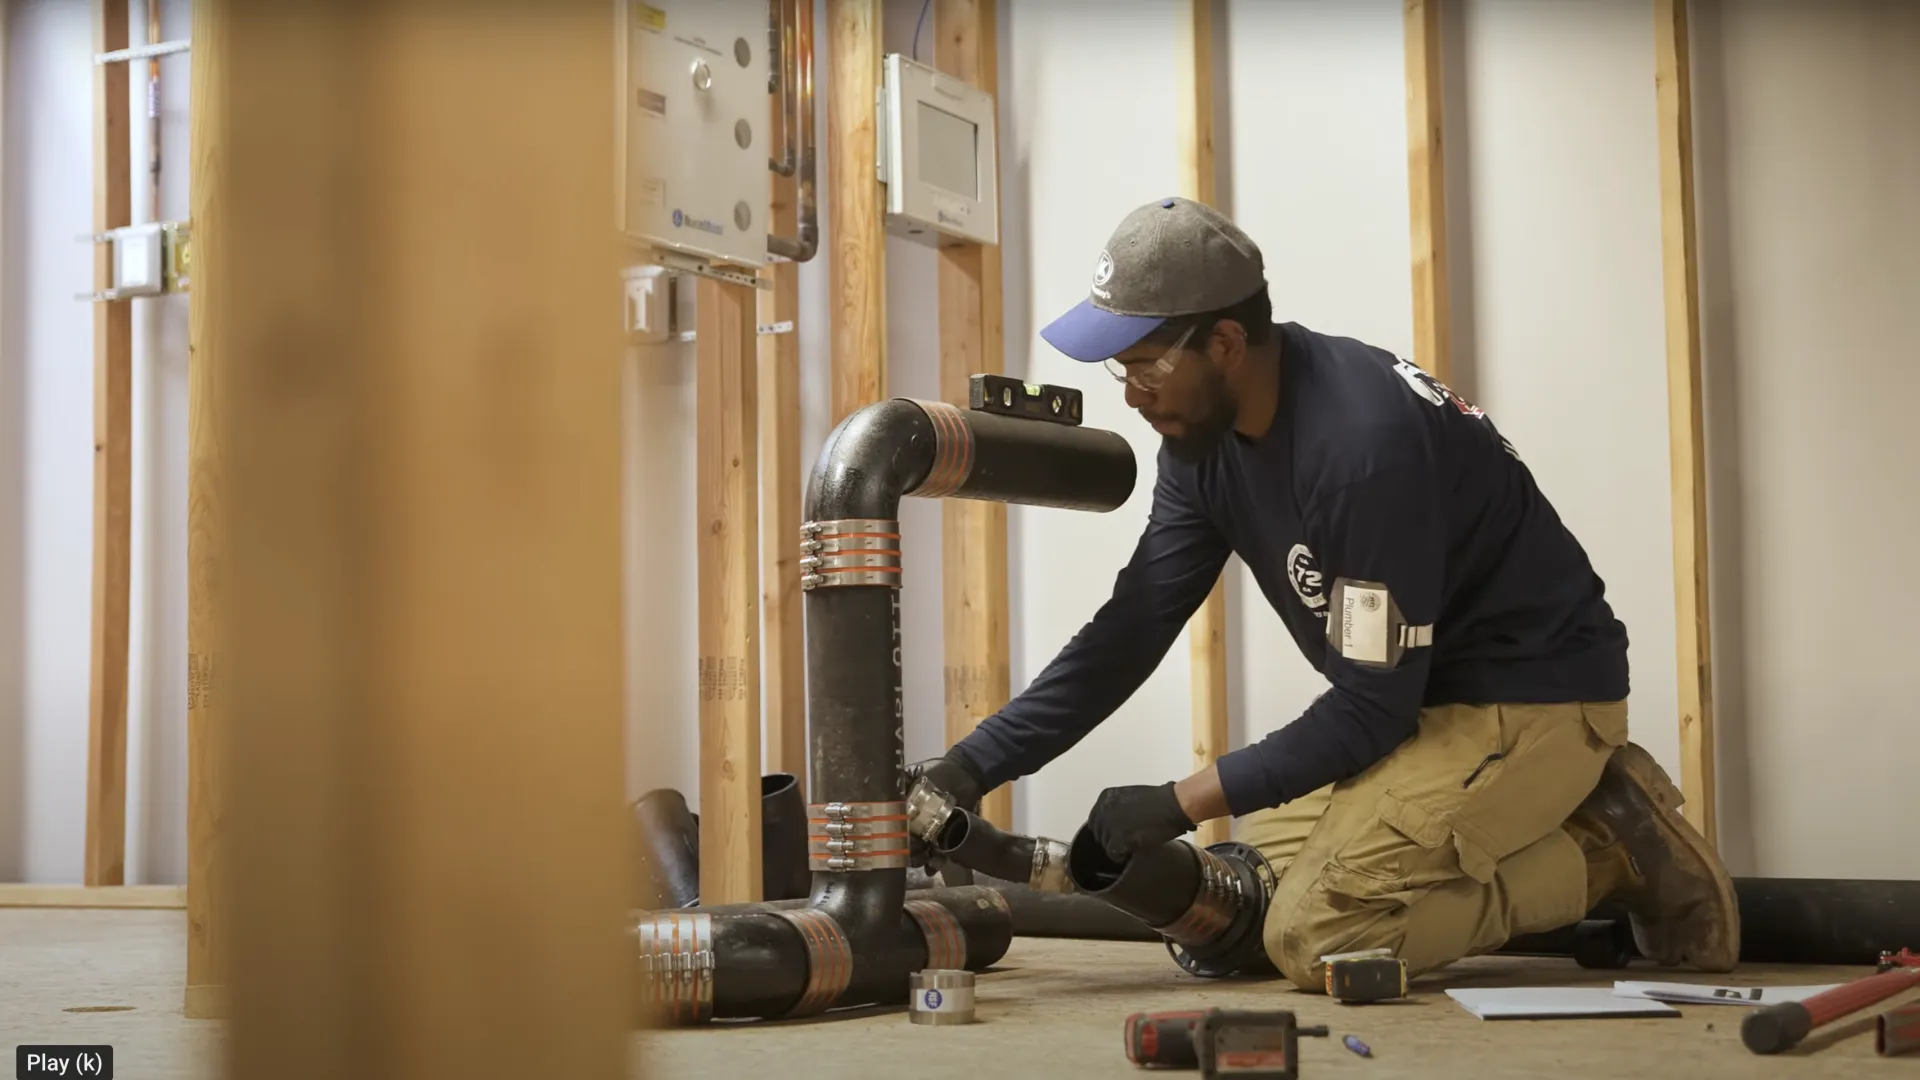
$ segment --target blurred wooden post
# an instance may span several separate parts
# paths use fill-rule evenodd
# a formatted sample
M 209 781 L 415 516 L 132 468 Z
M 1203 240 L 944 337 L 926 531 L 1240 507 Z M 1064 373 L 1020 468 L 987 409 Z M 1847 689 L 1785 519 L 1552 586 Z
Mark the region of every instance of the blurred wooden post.
M 89 767 L 84 879 L 89 886 L 124 884 L 126 820 L 127 727 L 131 530 L 131 434 L 132 300 L 94 302 L 94 458 Z M 129 64 L 94 64 L 94 230 L 96 234 L 131 224 Z M 94 41 L 98 53 L 128 48 L 131 27 L 127 0 L 94 0 Z M 102 243 L 95 248 L 95 290 L 105 293 L 113 284 L 113 245 Z
M 853 411 L 881 399 L 887 392 L 884 192 L 877 176 L 876 96 L 880 85 L 882 52 L 882 0 L 826 0 L 829 58 L 827 67 L 829 228 L 825 233 L 831 269 L 832 366 L 831 423 L 836 425 Z
M 1005 504 L 967 500 L 943 500 L 943 618 L 946 745 L 958 742 L 983 718 L 1003 706 L 1010 696 L 1007 510 Z M 948 239 L 941 240 L 938 270 L 941 398 L 963 408 L 968 407 L 972 374 L 1004 372 L 1001 247 Z M 997 6 L 990 0 L 937 0 L 933 15 L 937 69 L 997 96 Z M 1012 786 L 1006 785 L 986 794 L 981 807 L 986 820 L 1006 830 L 1013 827 Z
M 202 321 L 194 364 L 218 364 L 226 513 L 219 752 L 229 757 L 220 867 L 232 1016 L 229 1074 L 237 1078 L 628 1076 L 635 982 L 627 924 L 632 875 L 623 784 L 621 290 L 613 220 L 615 93 L 612 11 L 600 0 L 488 5 L 477 12 L 429 0 L 283 5 L 203 0 L 221 11 L 222 35 L 195 34 L 194 55 L 220 70 L 225 94 L 193 101 L 222 141 L 195 230 L 216 226 L 194 274 Z
M 1697 252 L 1692 147 L 1692 112 L 1687 0 L 1655 0 L 1656 86 L 1660 147 L 1664 285 L 1670 417 L 1671 484 L 1681 779 L 1685 814 L 1710 843 L 1717 843 L 1707 515 Z
M 1184 95 L 1180 112 L 1183 179 L 1183 195 L 1209 206 L 1217 205 L 1214 141 L 1213 66 L 1214 0 L 1191 0 L 1183 28 L 1186 38 L 1180 53 L 1185 72 L 1180 84 Z M 1227 613 L 1224 572 L 1215 582 L 1206 600 L 1189 621 L 1190 679 L 1192 708 L 1193 770 L 1206 770 L 1231 749 L 1226 647 Z M 1230 839 L 1230 819 L 1222 818 L 1202 823 L 1195 840 L 1204 846 Z

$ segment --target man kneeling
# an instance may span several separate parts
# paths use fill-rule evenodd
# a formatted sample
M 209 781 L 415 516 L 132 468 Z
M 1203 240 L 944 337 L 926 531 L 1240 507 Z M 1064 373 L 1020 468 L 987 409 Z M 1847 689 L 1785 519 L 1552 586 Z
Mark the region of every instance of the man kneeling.
M 1238 554 L 1329 690 L 1286 726 L 1180 781 L 1103 790 L 1087 818 L 1090 831 L 1116 860 L 1227 815 L 1244 818 L 1238 838 L 1265 853 L 1279 874 L 1264 937 L 1277 968 L 1302 990 L 1320 988 L 1322 955 L 1387 946 L 1416 974 L 1579 919 L 1604 899 L 1624 904 L 1642 953 L 1660 963 L 1723 973 L 1736 965 L 1740 934 L 1733 884 L 1712 850 L 1680 814 L 1676 786 L 1627 733 L 1628 639 L 1587 556 L 1486 413 L 1407 361 L 1359 341 L 1273 320 L 1261 252 L 1219 212 L 1181 198 L 1141 206 L 1124 219 L 1096 261 L 1090 297 L 1043 330 L 1046 341 L 1076 360 L 1103 363 L 1163 441 L 1149 520 L 1109 599 L 1028 688 L 947 752 L 909 769 L 969 805 L 984 792 L 1038 770 L 1074 745 L 1142 686 L 1211 589 L 1230 554 Z

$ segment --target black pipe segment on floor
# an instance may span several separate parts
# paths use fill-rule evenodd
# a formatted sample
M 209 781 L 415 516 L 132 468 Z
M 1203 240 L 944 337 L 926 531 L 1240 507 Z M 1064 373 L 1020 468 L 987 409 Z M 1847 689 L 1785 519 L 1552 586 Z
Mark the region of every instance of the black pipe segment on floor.
M 671 1023 L 811 1015 L 841 1007 L 904 1002 L 912 972 L 928 966 L 979 970 L 1000 959 L 1011 940 L 1011 909 L 992 888 L 928 890 L 908 900 L 905 885 L 910 852 L 905 795 L 899 594 L 904 548 L 897 515 L 901 497 L 964 498 L 1105 512 L 1125 504 L 1137 477 L 1132 448 L 1114 432 L 957 408 L 943 403 L 894 398 L 856 410 L 834 428 L 816 461 L 807 490 L 800 565 L 806 630 L 810 787 L 808 846 L 813 888 L 808 901 L 640 913 L 635 926 L 641 972 L 641 999 Z
M 1920 941 L 1920 881 L 1792 878 L 1734 878 L 1741 916 L 1741 962 L 1856 965 L 1875 964 L 1881 951 L 1913 946 Z M 1514 939 L 1499 951 L 1503 953 L 1551 956 L 1580 955 L 1574 926 Z M 1615 905 L 1603 905 L 1587 915 L 1588 920 L 1624 920 L 1626 913 Z
M 1135 853 L 1123 862 L 1112 859 L 1087 826 L 1082 826 L 1069 846 L 1067 872 L 1078 890 L 1131 914 L 1162 936 L 1178 964 L 1192 974 L 1207 977 L 1273 974 L 1277 970 L 1265 951 L 1263 937 L 1265 917 L 1276 880 L 1270 865 L 1255 848 L 1231 840 L 1203 848 L 1178 839 Z

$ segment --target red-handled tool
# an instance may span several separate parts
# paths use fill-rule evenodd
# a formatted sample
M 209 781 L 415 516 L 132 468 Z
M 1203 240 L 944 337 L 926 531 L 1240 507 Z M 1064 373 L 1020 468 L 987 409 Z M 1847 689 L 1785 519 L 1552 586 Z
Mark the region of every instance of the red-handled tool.
M 1779 1053 L 1795 1046 L 1814 1030 L 1847 1015 L 1920 985 L 1920 956 L 1903 948 L 1898 954 L 1882 953 L 1880 972 L 1797 1002 L 1784 1002 L 1754 1010 L 1745 1017 L 1742 1026 L 1742 1041 L 1755 1054 Z

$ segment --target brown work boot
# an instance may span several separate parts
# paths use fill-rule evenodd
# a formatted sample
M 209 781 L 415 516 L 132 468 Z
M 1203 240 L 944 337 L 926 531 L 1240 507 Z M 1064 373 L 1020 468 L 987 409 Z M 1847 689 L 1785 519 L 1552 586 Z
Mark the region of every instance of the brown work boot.
M 1738 961 L 1741 923 L 1733 882 L 1708 842 L 1679 812 L 1682 796 L 1669 777 L 1644 749 L 1631 742 L 1614 753 L 1595 788 L 1563 826 L 1586 851 L 1589 874 L 1589 909 L 1606 899 L 1618 900 L 1628 911 L 1637 946 L 1643 955 L 1665 966 L 1687 964 L 1706 972 L 1730 972 Z

